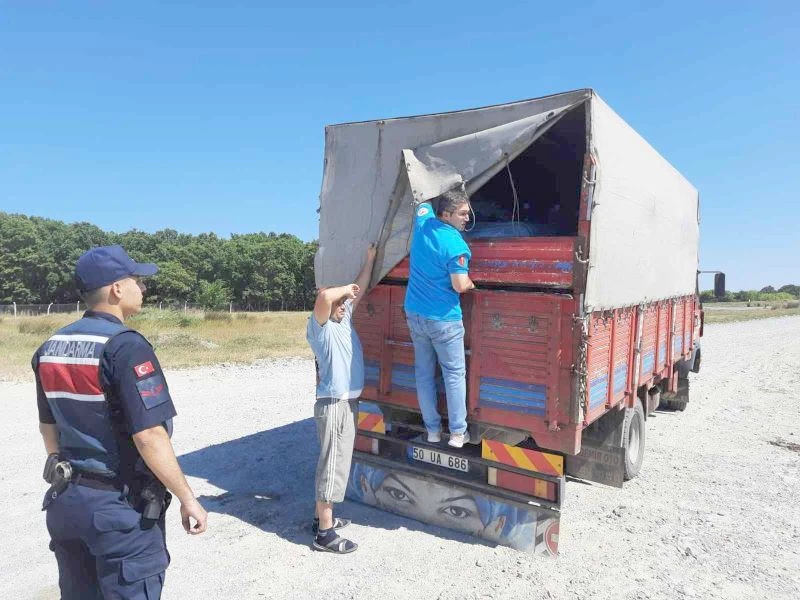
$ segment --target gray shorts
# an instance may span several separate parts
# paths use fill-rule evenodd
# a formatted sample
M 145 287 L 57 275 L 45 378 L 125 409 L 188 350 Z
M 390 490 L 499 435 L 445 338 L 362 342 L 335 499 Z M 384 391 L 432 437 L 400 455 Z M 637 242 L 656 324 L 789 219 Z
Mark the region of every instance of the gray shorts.
M 349 476 L 358 419 L 358 400 L 340 400 L 333 398 L 317 398 L 314 409 L 314 416 L 320 444 L 320 454 L 315 477 L 315 496 L 317 501 L 328 503 L 337 503 L 343 501 Z

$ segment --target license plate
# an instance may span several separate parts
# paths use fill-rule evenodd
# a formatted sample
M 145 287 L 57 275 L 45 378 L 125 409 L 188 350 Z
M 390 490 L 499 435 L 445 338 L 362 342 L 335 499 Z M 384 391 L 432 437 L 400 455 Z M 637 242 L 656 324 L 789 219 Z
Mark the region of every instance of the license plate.
M 464 458 L 451 455 L 427 448 L 417 447 L 412 447 L 411 457 L 415 460 L 447 468 L 464 472 L 469 472 L 469 461 Z

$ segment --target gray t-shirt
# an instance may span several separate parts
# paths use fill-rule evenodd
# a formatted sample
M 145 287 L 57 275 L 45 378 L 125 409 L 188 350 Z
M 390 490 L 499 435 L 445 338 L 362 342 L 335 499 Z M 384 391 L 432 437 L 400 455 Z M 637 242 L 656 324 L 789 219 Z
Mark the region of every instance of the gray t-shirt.
M 364 364 L 362 347 L 358 336 L 352 325 L 352 315 L 353 309 L 352 300 L 345 302 L 345 314 L 340 323 L 330 320 L 321 326 L 312 313 L 308 321 L 307 332 L 307 339 L 317 360 L 319 375 L 319 381 L 316 391 L 316 398 L 333 397 L 341 400 L 358 398 L 363 390 L 364 380 Z

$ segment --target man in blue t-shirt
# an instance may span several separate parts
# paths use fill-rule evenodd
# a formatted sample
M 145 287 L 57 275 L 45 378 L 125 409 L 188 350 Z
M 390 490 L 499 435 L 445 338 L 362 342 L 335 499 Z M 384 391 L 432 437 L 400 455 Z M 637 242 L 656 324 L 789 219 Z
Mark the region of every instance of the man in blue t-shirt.
M 469 441 L 466 419 L 466 375 L 464 345 L 464 331 L 459 295 L 475 288 L 467 273 L 471 253 L 461 234 L 469 220 L 470 209 L 468 198 L 463 190 L 458 188 L 440 195 L 436 215 L 430 203 L 422 203 L 416 209 L 414 229 L 410 253 L 410 273 L 404 306 L 415 352 L 415 376 L 418 400 L 427 432 L 427 440 L 432 443 L 441 442 L 441 417 L 438 412 L 435 373 L 437 358 L 443 374 L 447 400 L 450 437 L 448 445 L 459 448 Z
M 307 328 L 307 338 L 316 358 L 319 378 L 317 386 L 314 414 L 320 445 L 320 454 L 315 475 L 315 517 L 311 528 L 315 535 L 313 549 L 343 554 L 356 550 L 358 544 L 338 536 L 336 531 L 348 525 L 351 520 L 333 517 L 333 504 L 343 501 L 348 479 L 357 427 L 358 403 L 364 384 L 364 365 L 362 345 L 352 323 L 352 315 L 368 287 L 376 252 L 375 244 L 369 246 L 364 264 L 355 282 L 339 287 L 320 289 Z

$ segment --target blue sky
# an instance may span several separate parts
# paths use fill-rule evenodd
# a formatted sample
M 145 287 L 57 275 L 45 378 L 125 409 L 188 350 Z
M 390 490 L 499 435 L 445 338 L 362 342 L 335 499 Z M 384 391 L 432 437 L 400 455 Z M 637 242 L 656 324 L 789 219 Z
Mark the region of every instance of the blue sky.
M 0 4 L 0 209 L 68 221 L 88 221 L 111 231 L 172 229 L 189 233 L 291 232 L 306 240 L 316 238 L 325 124 L 451 110 L 528 98 L 590 86 L 701 190 L 701 268 L 726 270 L 731 290 L 800 282 L 800 211 L 795 200 L 800 172 L 800 78 L 798 72 L 800 29 L 795 2 L 765 2 L 745 8 L 730 2 L 423 2 L 415 0 L 379 7 L 372 2 L 307 2 L 270 6 L 264 2 L 34 2 L 19 0 Z

